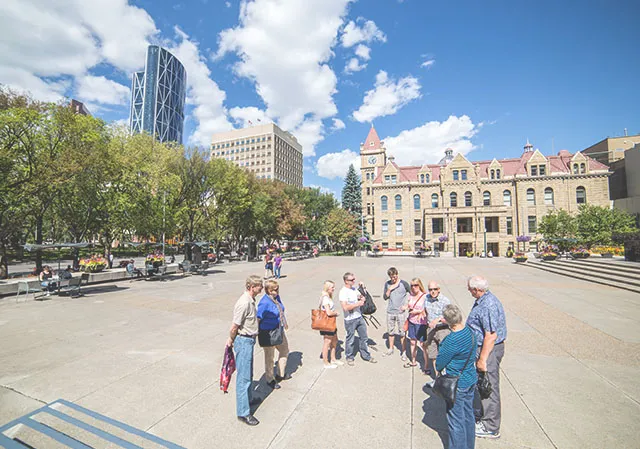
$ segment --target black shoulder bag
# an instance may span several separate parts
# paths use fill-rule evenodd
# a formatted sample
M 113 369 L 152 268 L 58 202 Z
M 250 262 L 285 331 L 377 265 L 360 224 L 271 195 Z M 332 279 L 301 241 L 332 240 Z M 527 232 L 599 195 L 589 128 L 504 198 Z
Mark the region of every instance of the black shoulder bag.
M 456 400 L 458 380 L 460 376 L 454 376 L 449 374 L 445 374 L 439 376 L 436 378 L 432 389 L 434 393 L 442 398 L 446 403 L 448 408 L 452 408 Z M 462 369 L 460 372 L 462 374 L 468 365 L 472 354 L 476 353 L 476 342 L 475 335 L 472 330 L 472 348 Z

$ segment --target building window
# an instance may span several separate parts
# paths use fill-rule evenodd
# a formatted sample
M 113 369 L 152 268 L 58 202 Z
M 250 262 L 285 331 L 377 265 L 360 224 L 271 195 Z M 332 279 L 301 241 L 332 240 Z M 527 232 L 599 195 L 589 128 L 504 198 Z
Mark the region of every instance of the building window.
M 581 163 L 580 166 L 580 174 L 584 174 L 586 170 L 586 166 L 585 163 Z
M 397 236 L 401 236 L 403 235 L 402 230 L 402 221 L 401 219 L 397 219 L 396 221 L 395 219 L 396 235 Z
M 512 217 L 506 217 L 506 229 L 507 235 L 513 235 L 513 221 Z
M 420 183 L 424 183 L 425 179 L 424 178 L 424 174 L 420 174 Z
M 544 165 L 540 165 L 539 168 L 539 175 L 541 176 L 545 176 L 546 174 L 546 166 Z
M 453 191 L 450 195 L 450 207 L 457 207 L 457 194 L 454 192 Z
M 471 207 L 472 205 L 472 194 L 470 191 L 466 191 L 464 195 L 465 203 L 465 207 Z
M 433 218 L 432 221 L 432 233 L 435 234 L 440 234 L 444 232 L 443 222 L 443 218 Z
M 463 180 L 467 180 L 467 170 L 461 170 L 461 179 Z
M 578 164 L 574 164 L 573 167 L 573 174 L 578 174 L 579 168 L 578 169 Z
M 535 197 L 535 190 L 531 188 L 528 188 L 526 192 L 526 196 L 528 205 L 534 205 L 536 204 Z
M 552 188 L 548 187 L 544 189 L 544 197 L 545 205 L 553 205 L 554 203 L 554 193 Z
M 416 210 L 420 210 L 421 208 L 421 203 L 420 205 L 421 200 L 420 199 L 420 195 L 416 194 L 413 198 L 414 208 Z
M 430 181 L 430 176 L 431 175 L 427 174 L 426 173 L 425 178 L 426 183 L 429 183 Z
M 530 172 L 531 176 L 536 176 L 538 175 L 537 166 L 534 165 L 530 167 Z
M 369 195 L 370 195 L 370 192 L 371 190 L 368 186 L 366 189 L 366 194 Z
M 457 170 L 453 170 L 453 180 L 455 181 L 459 180 L 459 171 Z
M 535 216 L 528 216 L 528 230 L 529 234 L 533 234 L 537 233 L 537 217 Z
M 371 204 L 369 203 L 367 203 L 367 215 L 371 215 Z
M 389 175 L 385 175 L 384 178 L 384 180 L 385 184 L 389 184 L 390 182 L 390 177 Z
M 370 174 L 368 173 L 366 173 L 366 180 L 369 181 L 370 179 Z
M 473 231 L 473 218 L 469 217 L 470 218 L 457 218 L 457 232 L 460 233 L 472 233 Z
M 581 186 L 576 189 L 576 202 L 579 204 L 586 204 L 586 191 L 584 187 Z
M 510 207 L 512 206 L 511 193 L 509 190 L 505 190 L 503 193 L 503 202 L 504 206 Z
M 396 175 L 391 175 L 391 184 L 396 184 L 397 180 L 397 179 Z
M 491 180 L 495 179 L 495 170 L 492 169 L 490 172 L 490 179 L 493 179 Z
M 417 236 L 421 236 L 422 232 L 422 223 L 420 219 L 414 219 L 414 235 Z
M 388 200 L 387 196 L 382 196 L 381 199 L 381 211 L 387 211 L 388 209 Z
M 493 216 L 495 217 L 485 217 L 485 231 L 487 232 L 494 233 L 499 232 L 499 217 Z
M 431 196 L 432 208 L 438 208 L 439 204 L 439 197 L 437 193 L 433 193 Z
M 496 169 L 496 179 L 501 179 L 501 171 L 500 169 Z
M 402 200 L 401 195 L 396 195 L 394 199 L 395 199 L 395 210 L 401 210 L 402 208 Z
M 491 204 L 491 194 L 489 191 L 485 191 L 483 194 L 483 205 L 486 206 L 490 206 Z
M 382 242 L 382 246 L 383 250 L 384 250 L 388 249 L 389 245 L 388 242 Z
M 388 236 L 388 220 L 382 220 L 381 222 L 382 236 L 384 237 Z
M 396 242 L 395 246 L 396 248 L 396 250 L 403 250 L 403 243 L 401 242 Z

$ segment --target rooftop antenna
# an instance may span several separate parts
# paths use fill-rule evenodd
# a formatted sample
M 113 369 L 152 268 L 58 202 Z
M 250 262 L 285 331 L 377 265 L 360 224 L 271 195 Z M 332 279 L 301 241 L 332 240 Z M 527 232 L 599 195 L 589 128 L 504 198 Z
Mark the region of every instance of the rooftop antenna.
M 624 131 L 624 136 L 627 137 L 628 136 L 627 132 L 627 128 L 625 126 Z

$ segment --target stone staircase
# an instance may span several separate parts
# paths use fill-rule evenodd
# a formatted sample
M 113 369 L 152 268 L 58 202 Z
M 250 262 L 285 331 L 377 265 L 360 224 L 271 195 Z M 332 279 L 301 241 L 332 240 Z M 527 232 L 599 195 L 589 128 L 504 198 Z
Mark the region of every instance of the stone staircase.
M 601 259 L 592 258 L 575 260 L 569 259 L 558 259 L 554 261 L 543 261 L 539 259 L 530 258 L 527 262 L 520 265 L 561 275 L 623 289 L 635 292 L 640 294 L 640 263 L 628 262 L 623 260 Z

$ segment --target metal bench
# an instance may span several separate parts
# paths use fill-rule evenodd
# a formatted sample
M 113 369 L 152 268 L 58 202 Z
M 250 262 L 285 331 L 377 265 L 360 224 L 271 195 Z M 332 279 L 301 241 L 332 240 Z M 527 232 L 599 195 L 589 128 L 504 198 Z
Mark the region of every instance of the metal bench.
M 37 286 L 30 286 L 30 281 L 26 280 L 18 280 L 18 291 L 16 297 L 16 302 L 18 302 L 21 293 L 25 293 L 25 297 L 28 299 L 28 294 L 33 294 L 33 299 L 35 300 L 37 295 L 40 294 L 40 297 L 46 293 L 42 288 L 39 282 Z
M 61 281 L 58 292 L 59 294 L 68 293 L 71 297 L 78 296 L 82 295 L 81 290 L 81 286 L 83 278 L 80 275 L 79 277 L 75 277 L 68 280 Z M 87 278 L 88 281 L 88 275 Z

